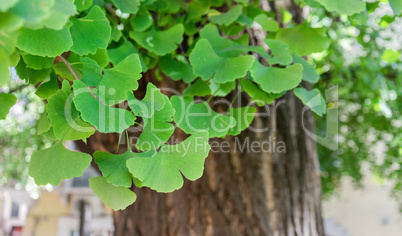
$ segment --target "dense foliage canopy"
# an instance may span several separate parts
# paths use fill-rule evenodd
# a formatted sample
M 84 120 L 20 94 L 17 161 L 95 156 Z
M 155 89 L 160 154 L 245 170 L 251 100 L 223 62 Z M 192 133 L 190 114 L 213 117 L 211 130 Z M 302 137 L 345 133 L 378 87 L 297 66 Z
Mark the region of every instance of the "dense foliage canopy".
M 360 104 L 359 112 L 348 112 L 344 121 L 347 127 L 357 126 L 341 135 L 360 144 L 349 144 L 334 155 L 325 154 L 332 157 L 321 161 L 326 178 L 331 182 L 344 171 L 352 174 L 360 163 L 350 156 L 364 153 L 353 147 L 368 145 L 362 138 L 373 129 L 393 136 L 389 155 L 395 158 L 401 157 L 401 134 L 387 126 L 391 118 L 400 121 L 400 104 L 392 94 L 401 94 L 401 75 L 395 72 L 400 56 L 396 49 L 380 48 L 370 39 L 378 37 L 378 31 L 366 26 L 371 14 L 389 3 L 354 0 L 300 0 L 290 4 L 313 11 L 308 18 L 294 16 L 283 8 L 281 12 L 269 11 L 269 6 L 262 8 L 260 1 L 236 0 L 196 0 L 192 1 L 176 0 L 14 0 L 0 2 L 0 85 L 7 85 L 0 95 L 0 119 L 4 119 L 17 100 L 13 88 L 9 86 L 9 68 L 14 67 L 20 79 L 36 88 L 36 96 L 44 100 L 46 104 L 35 131 L 41 143 L 30 159 L 29 173 L 38 185 L 57 185 L 64 179 L 80 176 L 91 163 L 92 157 L 88 154 L 72 151 L 64 147 L 63 141 L 87 140 L 96 131 L 102 133 L 125 133 L 129 127 L 142 127 L 142 132 L 133 150 L 118 154 L 96 151 L 93 158 L 103 175 L 90 179 L 90 187 L 108 206 L 116 210 L 125 208 L 136 200 L 136 195 L 129 188 L 133 182 L 139 187 L 148 187 L 159 192 L 171 192 L 183 186 L 183 176 L 191 181 L 202 177 L 205 159 L 210 149 L 207 139 L 239 134 L 250 125 L 258 106 L 267 106 L 291 90 L 320 117 L 327 113 L 327 106 L 320 91 L 339 83 L 340 95 L 350 108 L 352 104 Z M 159 81 L 170 79 L 188 84 L 183 93 L 168 97 L 163 91 L 152 83 L 147 83 L 145 96 L 138 100 L 135 95 L 144 72 L 153 71 Z M 247 93 L 255 103 L 239 108 L 230 103 L 225 111 L 215 112 L 208 103 L 212 97 L 224 97 L 232 93 Z M 349 64 L 344 64 L 348 57 L 338 43 L 347 38 L 357 38 L 356 43 L 367 49 L 368 54 Z M 380 27 L 387 28 L 402 11 L 402 1 L 388 0 L 392 10 L 381 18 Z M 185 141 L 172 145 L 167 144 L 175 129 L 172 122 L 189 136 Z M 333 162 L 341 157 L 344 161 L 342 170 L 337 170 Z M 383 109 L 384 103 L 397 110 L 390 115 Z M 388 169 L 394 161 L 385 161 L 379 169 Z M 317 84 L 315 89 L 307 89 L 306 83 Z M 359 117 L 373 119 L 363 125 Z M 354 28 L 360 32 L 356 35 L 352 34 Z M 400 173 L 391 172 L 399 179 Z M 280 0 L 269 4 L 281 4 Z M 384 116 L 377 115 L 383 110 Z

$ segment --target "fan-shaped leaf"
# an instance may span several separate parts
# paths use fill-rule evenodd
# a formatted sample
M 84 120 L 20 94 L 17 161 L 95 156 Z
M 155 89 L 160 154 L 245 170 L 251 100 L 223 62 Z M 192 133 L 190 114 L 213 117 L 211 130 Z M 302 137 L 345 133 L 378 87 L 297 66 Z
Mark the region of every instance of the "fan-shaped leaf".
M 9 67 L 8 69 L 10 62 L 9 58 L 1 49 L 0 52 L 0 62 L 1 60 L 0 67 L 0 86 L 9 82 L 10 80 L 10 76 Z
M 82 120 L 79 113 L 76 109 L 72 99 L 73 99 L 71 88 L 68 81 L 64 80 L 63 83 L 63 88 L 58 91 L 55 95 L 48 99 L 47 109 L 48 117 L 54 130 L 54 133 L 57 139 L 70 140 L 76 140 L 85 139 L 91 136 L 96 130 L 90 125 Z
M 81 116 L 84 121 L 88 122 L 97 128 L 100 132 L 105 133 L 109 133 L 116 132 L 120 133 L 126 129 L 130 126 L 134 124 L 135 116 L 130 112 L 126 110 L 107 106 L 101 101 L 94 97 L 86 86 L 80 81 L 76 80 L 73 85 L 75 97 L 73 100 L 77 110 L 81 112 Z
M 252 66 L 255 60 L 253 56 L 249 55 L 244 56 L 227 58 L 223 58 L 217 55 L 211 45 L 207 39 L 200 39 L 197 43 L 190 56 L 190 62 L 193 68 L 195 74 L 200 76 L 204 79 L 208 79 L 213 77 L 214 81 L 218 83 L 224 83 L 228 82 L 233 81 L 238 78 L 246 76 L 247 72 Z
M 250 71 L 251 75 L 255 82 L 259 84 L 263 90 L 269 93 L 280 93 L 284 91 L 292 89 L 299 85 L 302 79 L 302 74 L 303 66 L 300 64 L 295 64 L 290 66 L 286 68 L 266 67 L 262 65 L 256 61 Z
M 203 172 L 205 159 L 208 155 L 210 148 L 208 141 L 208 133 L 203 130 L 192 135 L 187 139 L 181 143 L 176 145 L 164 145 L 158 153 L 154 156 L 133 158 L 127 161 L 127 167 L 132 174 L 142 182 L 143 186 L 146 186 L 159 192 L 171 192 L 182 187 L 183 183 L 183 179 L 182 174 L 188 179 L 193 181 L 201 177 Z
M 54 58 L 44 57 L 31 55 L 29 54 L 25 54 L 27 55 L 22 55 L 22 57 L 25 63 L 27 68 L 31 68 L 37 70 L 51 68 L 53 64 Z
M 40 23 L 40 22 L 48 17 L 51 13 L 51 9 L 55 3 L 55 0 L 20 0 L 11 8 L 10 12 L 24 19 L 27 25 Z M 13 0 L 10 2 L 14 2 Z M 9 0 L 4 0 L 7 1 Z
M 145 32 L 137 32 L 139 31 L 130 32 L 130 36 L 139 44 L 143 47 L 152 52 L 160 56 L 165 55 L 175 50 L 182 41 L 183 39 L 184 28 L 182 24 L 178 24 L 165 31 L 158 31 L 153 29 Z
M 110 208 L 116 211 L 125 209 L 128 206 L 132 204 L 136 201 L 136 197 L 135 193 L 130 190 L 126 188 L 121 186 L 117 187 L 107 182 L 104 177 L 100 176 L 101 177 L 93 177 L 89 179 L 89 186 L 98 197 Z
M 310 91 L 309 91 L 304 88 L 296 88 L 295 90 L 294 88 L 294 93 L 303 103 L 304 104 L 310 107 L 312 111 L 316 113 L 317 115 L 321 116 L 326 113 L 326 103 L 321 93 L 318 89 L 314 89 Z
M 205 102 L 201 103 L 195 103 L 191 100 L 184 98 L 176 96 L 171 96 L 171 102 L 176 112 L 174 115 L 174 120 L 177 126 L 181 129 L 188 134 L 193 134 L 201 130 L 208 130 L 210 138 L 217 137 L 223 137 L 227 134 L 228 130 L 236 125 L 236 122 L 234 118 L 230 116 L 217 113 L 210 108 L 209 104 Z
M 38 185 L 45 185 L 49 183 L 56 186 L 63 180 L 81 176 L 83 172 L 90 164 L 92 157 L 85 153 L 71 151 L 66 149 L 63 145 L 61 140 L 54 145 L 50 148 L 34 152 L 31 158 L 29 165 L 29 175 L 34 178 L 35 183 Z
M 236 126 L 232 128 L 228 131 L 228 135 L 232 135 L 235 136 L 239 135 L 242 131 L 249 127 L 252 122 L 254 118 L 255 113 L 257 109 L 255 107 L 247 106 L 246 107 L 232 108 L 228 110 L 228 114 L 230 114 L 236 121 Z
M 288 44 L 291 50 L 292 51 L 301 56 L 323 51 L 329 47 L 330 43 L 330 39 L 324 36 L 324 32 L 322 28 L 311 28 L 305 23 L 291 28 L 282 29 L 277 33 L 276 38 Z
M 126 13 L 135 14 L 138 10 L 140 4 L 140 0 L 112 0 L 112 1 L 117 8 L 121 10 L 121 12 Z
M 260 14 L 254 18 L 254 21 L 261 25 L 262 29 L 266 31 L 276 32 L 279 30 L 279 26 L 277 22 L 275 20 L 271 19 L 269 19 L 267 15 L 263 14 Z
M 94 54 L 97 50 L 97 48 L 106 49 L 109 43 L 111 35 L 111 28 L 109 22 L 104 13 L 99 6 L 94 6 L 90 11 L 87 16 L 77 19 L 75 18 L 71 19 L 72 25 L 70 29 L 71 34 L 74 45 L 70 49 L 80 55 Z
M 341 14 L 351 15 L 364 11 L 366 7 L 365 3 L 361 0 L 335 0 L 337 1 L 331 0 L 315 0 L 325 7 L 328 11 L 335 11 Z
M 237 5 L 228 11 L 224 13 L 222 13 L 213 9 L 211 10 L 210 11 L 208 15 L 210 20 L 214 23 L 218 24 L 219 25 L 225 25 L 227 26 L 231 24 L 237 20 L 241 14 L 243 9 L 244 8 L 240 5 Z
M 311 83 L 317 83 L 320 78 L 320 77 L 317 71 L 314 66 L 309 63 L 301 57 L 296 55 L 293 55 L 294 64 L 295 63 L 297 63 L 302 64 L 303 68 L 303 80 L 307 81 Z
M 269 59 L 269 63 L 272 65 L 277 64 L 284 65 L 288 65 L 293 62 L 291 61 L 293 60 L 289 49 L 289 46 L 281 41 L 272 39 L 265 39 L 264 41 L 269 47 L 273 56 L 273 57 Z
M 114 105 L 123 101 L 127 99 L 126 93 L 133 90 L 137 90 L 138 86 L 138 81 L 141 77 L 141 71 L 142 73 L 141 63 L 138 54 L 131 54 L 118 64 L 113 67 L 114 68 L 104 70 L 104 77 L 101 81 L 98 86 L 93 92 L 104 102 L 108 105 Z
M 70 33 L 67 27 L 63 27 L 63 29 L 58 31 L 46 28 L 38 30 L 33 30 L 25 28 L 21 31 L 19 38 L 18 36 L 17 47 L 20 49 L 33 55 L 36 55 L 44 57 L 55 57 L 61 55 L 64 51 L 69 51 L 73 43 Z
M 100 151 L 96 151 L 93 155 L 96 163 L 101 171 L 107 182 L 112 184 L 115 186 L 131 187 L 133 175 L 129 171 L 126 165 L 127 160 L 138 157 L 142 157 L 144 156 L 149 157 L 155 155 L 157 151 L 151 150 L 153 151 L 139 153 L 135 153 L 129 150 L 122 154 L 116 154 L 116 155 L 109 153 Z
M 266 105 L 264 104 L 269 104 L 273 103 L 274 99 L 280 97 L 284 94 L 281 94 L 283 93 L 277 94 L 268 93 L 264 91 L 255 84 L 254 84 L 250 81 L 245 79 L 241 79 L 243 80 L 240 80 L 242 87 L 242 91 L 246 92 L 249 95 L 253 102 L 256 102 L 259 107 Z
M 402 12 L 402 1 L 398 0 L 388 0 L 391 7 L 395 15 L 400 15 Z
M 159 58 L 159 66 L 163 73 L 170 77 L 174 80 L 178 80 L 183 79 L 184 82 L 189 83 L 193 81 L 196 77 L 197 76 L 193 74 L 192 66 L 186 61 L 185 60 L 187 59 L 179 60 L 177 61 L 173 59 L 171 55 L 166 55 L 166 56 Z
M 10 94 L 0 93 L 0 120 L 4 120 L 8 114 L 11 107 L 15 105 L 17 101 L 17 98 L 14 96 L 16 95 Z

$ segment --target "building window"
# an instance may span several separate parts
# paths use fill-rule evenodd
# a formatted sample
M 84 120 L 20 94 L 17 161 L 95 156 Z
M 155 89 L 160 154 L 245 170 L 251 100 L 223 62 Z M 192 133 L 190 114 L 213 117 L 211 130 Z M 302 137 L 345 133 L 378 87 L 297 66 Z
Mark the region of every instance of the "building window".
M 14 202 L 12 202 L 11 215 L 12 218 L 18 218 L 19 216 L 19 208 L 18 204 L 17 204 Z

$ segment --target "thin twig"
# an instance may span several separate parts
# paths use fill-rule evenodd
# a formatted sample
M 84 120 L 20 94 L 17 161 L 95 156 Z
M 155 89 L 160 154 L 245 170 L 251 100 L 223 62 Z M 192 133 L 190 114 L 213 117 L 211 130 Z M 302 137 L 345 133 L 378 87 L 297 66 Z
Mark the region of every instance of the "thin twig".
M 81 79 L 80 79 L 72 68 L 69 62 L 62 56 L 58 56 L 58 59 L 59 57 L 68 68 L 73 75 L 76 79 L 81 81 L 82 83 Z
M 99 101 L 106 106 L 108 106 L 108 105 L 94 94 L 90 87 L 89 87 L 78 77 L 73 68 L 72 68 L 70 63 L 62 56 L 57 56 L 57 58 L 58 58 L 63 61 L 63 62 L 67 67 L 76 79 L 82 82 L 86 87 L 91 94 L 95 99 Z

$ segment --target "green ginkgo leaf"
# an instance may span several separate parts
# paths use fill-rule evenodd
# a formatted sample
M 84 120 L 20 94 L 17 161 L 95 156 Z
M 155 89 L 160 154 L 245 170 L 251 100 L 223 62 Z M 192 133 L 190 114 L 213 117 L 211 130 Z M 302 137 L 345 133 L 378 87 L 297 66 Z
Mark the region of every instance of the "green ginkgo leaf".
M 255 52 L 261 55 L 266 58 L 270 57 L 263 47 L 243 45 L 236 42 L 232 40 L 222 37 L 216 25 L 212 24 L 208 24 L 204 26 L 200 32 L 200 39 L 207 39 L 213 48 L 216 54 L 221 57 L 235 57 L 239 56 L 248 52 Z
M 186 97 L 186 96 L 190 97 L 199 96 L 204 96 L 209 95 L 211 94 L 211 90 L 209 86 L 208 82 L 201 79 L 197 79 L 193 84 L 191 84 L 183 91 L 182 96 Z
M 75 107 L 73 101 L 73 97 L 72 93 L 71 88 L 68 81 L 64 80 L 62 89 L 61 89 L 53 96 L 48 100 L 47 108 L 48 118 L 49 118 L 55 134 L 56 138 L 60 140 L 78 140 L 82 139 L 85 140 L 93 134 L 95 130 L 91 125 L 85 122 L 81 119 L 80 114 Z
M 124 38 L 124 42 L 119 47 L 111 49 L 108 49 L 107 51 L 110 61 L 111 62 L 115 65 L 119 63 L 123 60 L 128 56 L 132 54 L 138 54 L 140 58 L 142 70 L 144 73 L 148 69 L 142 57 L 139 53 L 137 49 L 133 46 L 131 42 L 130 42 Z
M 140 0 L 112 0 L 112 1 L 117 8 L 121 10 L 121 12 L 126 13 L 134 14 L 138 11 L 140 3 Z
M 195 47 L 190 55 L 189 59 L 192 66 L 193 66 L 193 70 L 196 75 L 200 76 L 205 80 L 213 77 L 213 80 L 218 83 L 224 83 L 233 81 L 239 78 L 245 77 L 248 71 L 252 66 L 255 60 L 254 56 L 248 55 L 237 57 L 224 58 L 217 55 L 211 45 L 207 39 L 200 39 L 197 43 Z
M 80 11 L 80 12 L 85 10 L 91 7 L 93 3 L 93 0 L 75 0 L 74 3 L 75 4 L 78 11 Z
M 55 186 L 59 184 L 62 180 L 66 179 L 70 179 L 74 177 L 78 177 L 82 175 L 84 170 L 89 167 L 92 159 L 90 155 L 85 153 L 72 151 L 69 150 L 64 147 L 61 141 L 60 141 L 48 149 L 41 150 L 34 152 L 31 158 L 29 165 L 29 170 L 28 174 L 32 177 L 37 185 L 42 185 L 51 184 Z
M 71 18 L 72 25 L 70 29 L 71 34 L 73 42 L 73 46 L 71 48 L 72 51 L 80 55 L 95 54 L 97 50 L 97 48 L 106 49 L 109 43 L 111 35 L 111 27 L 108 20 L 105 15 L 105 14 L 99 6 L 94 6 L 90 11 L 86 17 L 80 18 Z
M 300 64 L 294 64 L 286 68 L 266 67 L 262 65 L 256 61 L 250 71 L 251 75 L 255 82 L 259 84 L 263 90 L 269 93 L 280 93 L 284 91 L 292 89 L 299 85 L 302 79 L 302 74 L 303 66 Z
M 36 56 L 28 54 L 25 55 L 21 55 L 25 63 L 27 68 L 31 68 L 37 70 L 51 68 L 53 64 L 54 58 L 37 56 Z
M 237 82 L 233 81 L 225 83 L 217 83 L 213 80 L 210 80 L 209 83 L 209 87 L 211 91 L 211 95 L 212 94 L 215 96 L 219 96 L 223 97 L 227 95 L 233 90 L 235 89 L 236 83 Z
M 228 114 L 233 117 L 236 121 L 236 126 L 231 128 L 228 132 L 228 135 L 232 135 L 235 136 L 239 135 L 242 131 L 249 127 L 252 122 L 254 118 L 255 113 L 257 109 L 255 107 L 249 106 L 245 106 L 247 107 L 232 108 L 228 110 Z
M 78 78 L 82 78 L 83 75 L 79 69 L 80 69 L 78 64 L 70 64 L 71 67 L 75 73 L 75 75 L 74 75 L 64 62 L 60 62 L 58 63 L 53 65 L 53 67 L 52 67 L 56 74 L 60 76 L 61 78 L 71 80 L 69 81 L 73 81 L 76 79 L 75 77 L 76 74 Z
M 112 184 L 115 186 L 131 187 L 133 175 L 129 171 L 126 165 L 127 160 L 138 157 L 142 157 L 144 156 L 149 157 L 155 155 L 157 151 L 151 150 L 153 151 L 139 153 L 135 153 L 129 150 L 122 154 L 113 154 L 105 152 L 100 151 L 96 151 L 93 155 L 96 163 L 101 171 L 107 182 Z
M 208 143 L 208 132 L 201 131 L 196 133 L 195 133 L 181 143 L 174 145 L 164 145 L 158 153 L 154 156 L 133 158 L 127 161 L 127 167 L 132 174 L 142 182 L 143 186 L 146 186 L 159 192 L 171 192 L 182 187 L 183 183 L 183 179 L 182 175 L 188 179 L 194 181 L 202 176 L 204 168 L 204 162 L 210 150 L 210 147 Z
M 7 54 L 2 50 L 0 50 L 0 62 L 1 60 L 0 67 L 0 86 L 1 86 L 9 82 L 10 80 L 10 73 L 9 68 L 10 60 Z
M 15 5 L 19 0 L 8 0 L 6 1 L 1 1 L 0 4 L 0 12 L 4 12 Z
M 103 68 L 107 67 L 109 64 L 109 58 L 108 53 L 106 49 L 102 49 L 98 48 L 96 53 L 94 54 L 90 54 L 85 57 L 87 57 L 92 59 L 96 61 L 99 66 Z
M 127 96 L 127 100 L 130 107 L 135 115 L 138 116 L 149 118 L 153 117 L 155 111 L 160 111 L 165 106 L 166 102 L 165 98 L 163 97 L 167 96 L 161 93 L 160 89 L 151 83 L 148 83 L 145 97 L 140 101 L 135 98 L 133 93 L 128 91 Z
M 239 56 L 245 52 L 243 51 L 232 51 L 234 50 L 229 51 L 228 48 L 234 48 L 239 46 L 239 44 L 233 41 L 226 38 L 221 37 L 221 36 L 216 25 L 212 24 L 207 24 L 201 29 L 200 34 L 200 39 L 207 39 L 211 45 L 216 54 L 222 57 L 234 57 Z
M 110 208 L 116 211 L 125 209 L 128 206 L 132 204 L 136 201 L 136 197 L 135 193 L 128 189 L 124 187 L 120 186 L 115 186 L 112 184 L 108 183 L 104 177 L 100 176 L 101 177 L 93 177 L 89 179 L 89 185 L 93 192 Z
M 48 69 L 36 70 L 29 68 L 27 68 L 25 62 L 22 60 L 21 59 L 15 68 L 18 75 L 20 79 L 24 79 L 25 80 L 29 83 L 33 85 L 35 85 L 40 82 L 41 82 L 47 78 L 50 74 L 51 73 L 51 69 L 50 68 Z
M 364 11 L 366 9 L 366 5 L 364 1 L 360 0 L 335 0 L 337 1 L 331 0 L 315 0 L 325 7 L 328 11 L 334 11 L 340 14 L 351 15 Z
M 41 83 L 38 87 L 35 93 L 38 96 L 43 99 L 48 99 L 52 97 L 59 89 L 59 86 L 56 74 L 52 71 L 49 77 L 49 79 L 47 82 L 46 80 Z
M 163 56 L 175 50 L 182 41 L 183 39 L 184 28 L 182 24 L 178 24 L 164 31 L 158 31 L 154 29 L 144 32 L 137 32 L 139 31 L 130 32 L 130 37 L 134 39 L 137 43 L 146 49 L 154 53 L 159 56 Z
M 298 63 L 302 64 L 303 68 L 303 80 L 307 81 L 311 83 L 317 83 L 320 78 L 320 77 L 317 71 L 314 66 L 307 62 L 306 60 L 299 56 L 295 55 L 293 55 L 293 59 L 294 63 Z
M 102 79 L 103 79 L 102 68 L 98 65 L 96 61 L 90 58 L 86 57 L 82 57 L 81 60 L 83 66 L 81 70 L 83 75 L 82 74 L 81 81 L 88 86 L 98 86 Z
M 264 41 L 269 47 L 271 51 L 271 53 L 273 57 L 268 60 L 271 65 L 277 64 L 282 65 L 289 65 L 293 61 L 290 50 L 288 45 L 279 40 L 271 39 L 264 39 Z
M 136 148 L 141 151 L 151 150 L 155 150 L 160 147 L 163 143 L 167 142 L 173 133 L 175 129 L 173 124 L 169 123 L 173 121 L 173 116 L 175 112 L 169 99 L 166 95 L 163 95 L 163 100 L 164 98 L 165 103 L 164 107 L 159 111 L 156 110 L 154 115 L 151 118 L 143 117 L 143 130 L 136 144 Z
M 142 68 L 141 67 L 141 63 L 138 54 L 131 54 L 118 64 L 113 67 L 114 68 L 104 70 L 104 76 L 97 87 L 94 92 L 103 102 L 110 106 L 121 102 L 127 99 L 127 92 L 137 90 L 138 86 L 138 81 L 141 77 Z
M 305 23 L 291 28 L 286 28 L 282 29 L 276 34 L 276 38 L 284 42 L 289 45 L 291 51 L 301 56 L 323 51 L 329 47 L 331 40 L 324 36 L 325 32 L 322 28 L 311 28 Z
M 402 1 L 398 0 L 388 0 L 389 3 L 395 15 L 400 15 L 402 12 Z
M 135 116 L 130 112 L 128 110 L 116 108 L 108 106 L 101 101 L 97 98 L 93 97 L 96 95 L 90 92 L 90 88 L 85 86 L 81 81 L 75 80 L 73 85 L 74 91 L 75 96 L 73 100 L 77 110 L 81 112 L 81 116 L 83 120 L 95 126 L 97 130 L 103 133 L 110 133 L 115 132 L 120 133 L 129 127 L 134 124 Z
M 40 22 L 48 17 L 51 13 L 51 9 L 55 3 L 55 0 L 19 0 L 10 10 L 12 13 L 24 19 L 27 25 L 40 23 Z
M 43 134 L 51 129 L 51 125 L 49 120 L 46 114 L 46 112 L 45 112 L 40 115 L 40 119 L 38 120 L 37 125 L 36 132 L 37 130 L 37 135 L 39 135 Z
M 208 15 L 209 19 L 214 23 L 220 25 L 225 25 L 227 26 L 231 24 L 237 20 L 241 14 L 243 9 L 244 8 L 240 5 L 238 5 L 224 13 L 222 13 L 213 9 L 211 10 L 210 11 Z
M 224 137 L 227 133 L 230 128 L 235 127 L 236 123 L 235 119 L 232 116 L 220 114 L 212 110 L 207 102 L 196 103 L 192 100 L 185 98 L 179 97 L 175 95 L 171 97 L 171 102 L 176 112 L 174 115 L 174 120 L 177 126 L 181 129 L 188 134 L 193 134 L 201 130 L 205 130 L 209 132 L 209 138 L 218 137 Z
M 173 121 L 173 116 L 175 112 L 168 97 L 161 92 L 156 86 L 151 83 L 148 83 L 145 97 L 140 101 L 135 98 L 132 92 L 127 92 L 128 103 L 134 114 L 143 118 L 143 130 L 136 144 L 136 149 L 143 151 L 152 149 L 155 150 L 168 140 L 174 131 L 174 126 L 168 122 Z
M 73 15 L 77 14 L 76 8 L 72 1 L 68 0 L 56 0 L 55 3 L 50 10 L 50 15 L 43 20 L 38 24 L 29 24 L 28 26 L 31 28 L 40 28 L 44 27 L 49 28 L 55 30 L 60 30 L 66 25 L 69 20 L 69 18 Z
M 15 105 L 17 101 L 17 99 L 15 95 L 11 94 L 0 93 L 0 120 L 4 120 L 8 114 L 11 107 Z
M 266 104 L 271 104 L 274 100 L 269 94 L 261 89 L 255 84 L 254 84 L 250 81 L 246 79 L 242 79 L 240 80 L 242 87 L 242 91 L 246 92 L 249 95 L 253 102 L 256 102 L 258 106 L 263 106 Z
M 304 88 L 295 88 L 294 90 L 294 94 L 306 105 L 310 107 L 312 111 L 316 113 L 317 115 L 321 116 L 326 113 L 326 103 L 321 93 L 318 89 L 314 89 L 310 91 L 309 91 Z
M 178 80 L 183 79 L 184 83 L 189 83 L 193 81 L 196 77 L 193 72 L 192 66 L 186 61 L 187 59 L 178 57 L 182 60 L 177 61 L 173 59 L 171 55 L 166 55 L 166 56 L 159 58 L 159 66 L 163 73 L 170 77 L 174 80 Z
M 275 20 L 271 19 L 269 19 L 267 15 L 263 14 L 260 14 L 254 18 L 254 21 L 261 25 L 262 29 L 266 31 L 275 32 L 276 32 L 279 30 L 279 26 L 277 22 Z
M 0 11 L 0 30 L 2 31 L 6 31 L 10 32 L 15 31 L 21 28 L 24 24 L 24 20 L 18 16 L 15 15 L 9 12 L 1 12 L 1 9 Z M 8 2 L 6 1 L 2 1 L 2 3 L 4 2 Z
M 0 50 L 7 54 L 7 55 L 11 55 L 14 53 L 16 45 L 17 45 L 17 40 L 20 34 L 20 31 L 14 31 L 4 30 L 0 30 Z
M 34 30 L 23 28 L 18 39 L 16 46 L 20 49 L 33 55 L 45 57 L 55 57 L 60 55 L 64 52 L 69 51 L 73 43 L 70 33 L 67 27 L 63 27 L 63 29 L 58 31 L 46 28 L 38 30 Z
M 130 19 L 130 22 L 135 31 L 143 31 L 149 28 L 153 23 L 154 22 L 152 16 L 146 7 L 141 6 L 140 10 L 135 15 L 134 17 Z

